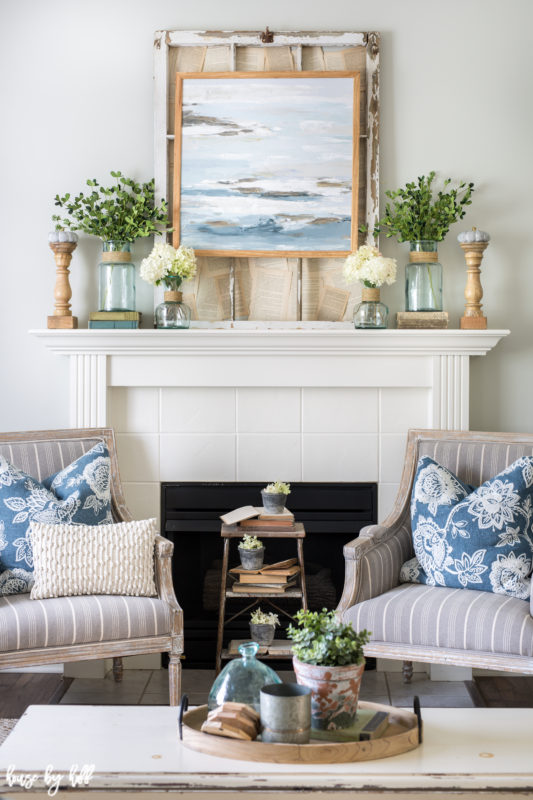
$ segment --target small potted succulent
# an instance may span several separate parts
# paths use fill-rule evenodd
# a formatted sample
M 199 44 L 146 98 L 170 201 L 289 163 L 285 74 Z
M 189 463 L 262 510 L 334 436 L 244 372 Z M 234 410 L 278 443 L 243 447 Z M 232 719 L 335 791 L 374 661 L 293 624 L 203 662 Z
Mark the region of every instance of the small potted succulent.
M 365 665 L 363 648 L 371 636 L 366 630 L 356 632 L 350 623 L 341 622 L 334 611 L 328 611 L 324 608 L 320 613 L 302 609 L 295 614 L 297 626 L 290 625 L 286 631 L 292 641 L 293 665 L 298 683 L 310 687 L 312 694 L 312 727 L 316 729 L 329 730 L 348 728 L 355 723 L 360 685 Z
M 251 569 L 256 570 L 261 568 L 263 564 L 265 549 L 261 540 L 255 536 L 244 534 L 243 538 L 238 547 L 242 569 Z
M 261 492 L 263 505 L 266 511 L 274 514 L 283 512 L 285 508 L 286 498 L 291 493 L 290 484 L 278 481 L 268 484 Z
M 271 644 L 274 638 L 275 632 L 275 628 L 279 623 L 279 618 L 277 614 L 273 612 L 263 612 L 259 606 L 251 615 L 250 622 L 250 631 L 251 639 L 260 645 L 267 646 Z

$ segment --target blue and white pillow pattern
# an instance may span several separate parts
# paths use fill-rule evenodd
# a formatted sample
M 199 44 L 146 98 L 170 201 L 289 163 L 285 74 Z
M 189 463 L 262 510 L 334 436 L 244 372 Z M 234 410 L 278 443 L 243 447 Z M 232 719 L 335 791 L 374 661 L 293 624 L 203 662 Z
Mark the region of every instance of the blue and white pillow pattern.
M 0 595 L 12 594 L 30 591 L 33 580 L 33 557 L 29 532 L 31 522 L 99 525 L 112 523 L 110 483 L 110 462 L 109 453 L 104 443 L 100 443 L 62 470 L 40 482 L 10 464 L 4 457 L 0 456 Z
M 522 457 L 493 478 L 476 489 L 462 482 L 451 471 L 425 455 L 419 460 L 411 497 L 411 516 L 415 557 L 402 566 L 400 580 L 438 586 L 483 590 L 523 599 L 529 598 L 531 589 L 531 576 L 533 565 L 533 457 Z

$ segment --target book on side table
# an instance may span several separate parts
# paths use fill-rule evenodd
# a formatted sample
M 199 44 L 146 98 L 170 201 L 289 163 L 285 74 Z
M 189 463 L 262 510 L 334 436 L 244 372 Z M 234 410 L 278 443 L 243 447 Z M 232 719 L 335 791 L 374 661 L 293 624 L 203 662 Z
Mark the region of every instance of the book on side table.
M 220 516 L 220 518 L 224 524 L 237 526 L 243 530 L 243 534 L 258 531 L 272 530 L 289 531 L 293 530 L 295 526 L 294 515 L 287 509 L 278 514 L 273 514 L 266 511 L 264 507 L 244 506 Z
M 293 558 L 270 565 L 266 565 L 256 570 L 247 570 L 240 566 L 230 569 L 228 574 L 236 580 L 232 587 L 232 591 L 251 593 L 257 591 L 261 593 L 277 592 L 281 593 L 296 586 L 301 569 L 297 562 L 297 558 Z

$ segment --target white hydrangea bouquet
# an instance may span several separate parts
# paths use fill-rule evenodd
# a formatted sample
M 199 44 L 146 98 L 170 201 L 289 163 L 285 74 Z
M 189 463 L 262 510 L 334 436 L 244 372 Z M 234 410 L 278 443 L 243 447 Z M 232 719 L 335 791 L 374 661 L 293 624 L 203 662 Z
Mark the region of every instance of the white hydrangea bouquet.
M 196 273 L 197 264 L 194 250 L 183 245 L 176 249 L 170 244 L 163 242 L 157 242 L 154 246 L 149 256 L 142 261 L 140 267 L 140 276 L 149 283 L 157 286 L 164 284 L 168 289 L 177 291 L 183 280 L 187 280 L 193 277 Z
M 362 284 L 362 302 L 354 308 L 354 327 L 359 328 L 387 328 L 389 308 L 380 301 L 380 287 L 384 284 L 391 284 L 395 282 L 397 265 L 395 259 L 382 256 L 377 247 L 369 245 L 363 245 L 355 252 L 349 255 L 345 261 L 343 274 L 348 284 L 359 280 Z
M 350 254 L 347 258 L 344 265 L 344 277 L 348 284 L 359 280 L 366 288 L 375 289 L 380 287 L 384 284 L 393 284 L 396 279 L 397 263 L 395 259 L 382 256 L 377 247 L 363 244 L 356 252 Z

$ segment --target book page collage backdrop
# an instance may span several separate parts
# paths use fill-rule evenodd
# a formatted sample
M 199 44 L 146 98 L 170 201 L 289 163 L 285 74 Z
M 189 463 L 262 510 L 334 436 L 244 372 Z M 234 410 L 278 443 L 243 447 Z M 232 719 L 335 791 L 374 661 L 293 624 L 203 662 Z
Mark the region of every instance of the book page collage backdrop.
M 300 317 L 298 287 L 301 278 L 301 320 L 340 321 L 352 319 L 354 305 L 361 301 L 361 288 L 359 283 L 347 287 L 342 274 L 344 258 L 302 258 L 300 271 L 299 258 L 279 257 L 238 258 L 228 257 L 202 257 L 198 259 L 198 269 L 195 278 L 182 284 L 183 299 L 191 308 L 193 319 L 213 322 L 232 319 L 232 293 L 233 295 L 233 319 L 256 321 L 298 321 Z M 229 45 L 170 47 L 168 84 L 169 88 L 169 121 L 174 122 L 175 72 L 226 72 L 231 70 L 231 49 Z M 365 47 L 327 48 L 303 45 L 301 70 L 316 71 L 352 70 L 361 73 L 361 136 L 366 134 Z M 295 71 L 295 54 L 290 46 L 265 48 L 254 46 L 236 47 L 235 69 L 239 71 Z M 365 148 L 360 146 L 359 177 L 359 226 L 365 222 L 366 182 Z M 173 141 L 168 141 L 169 176 L 174 172 Z M 172 208 L 172 199 L 170 191 L 169 204 Z

